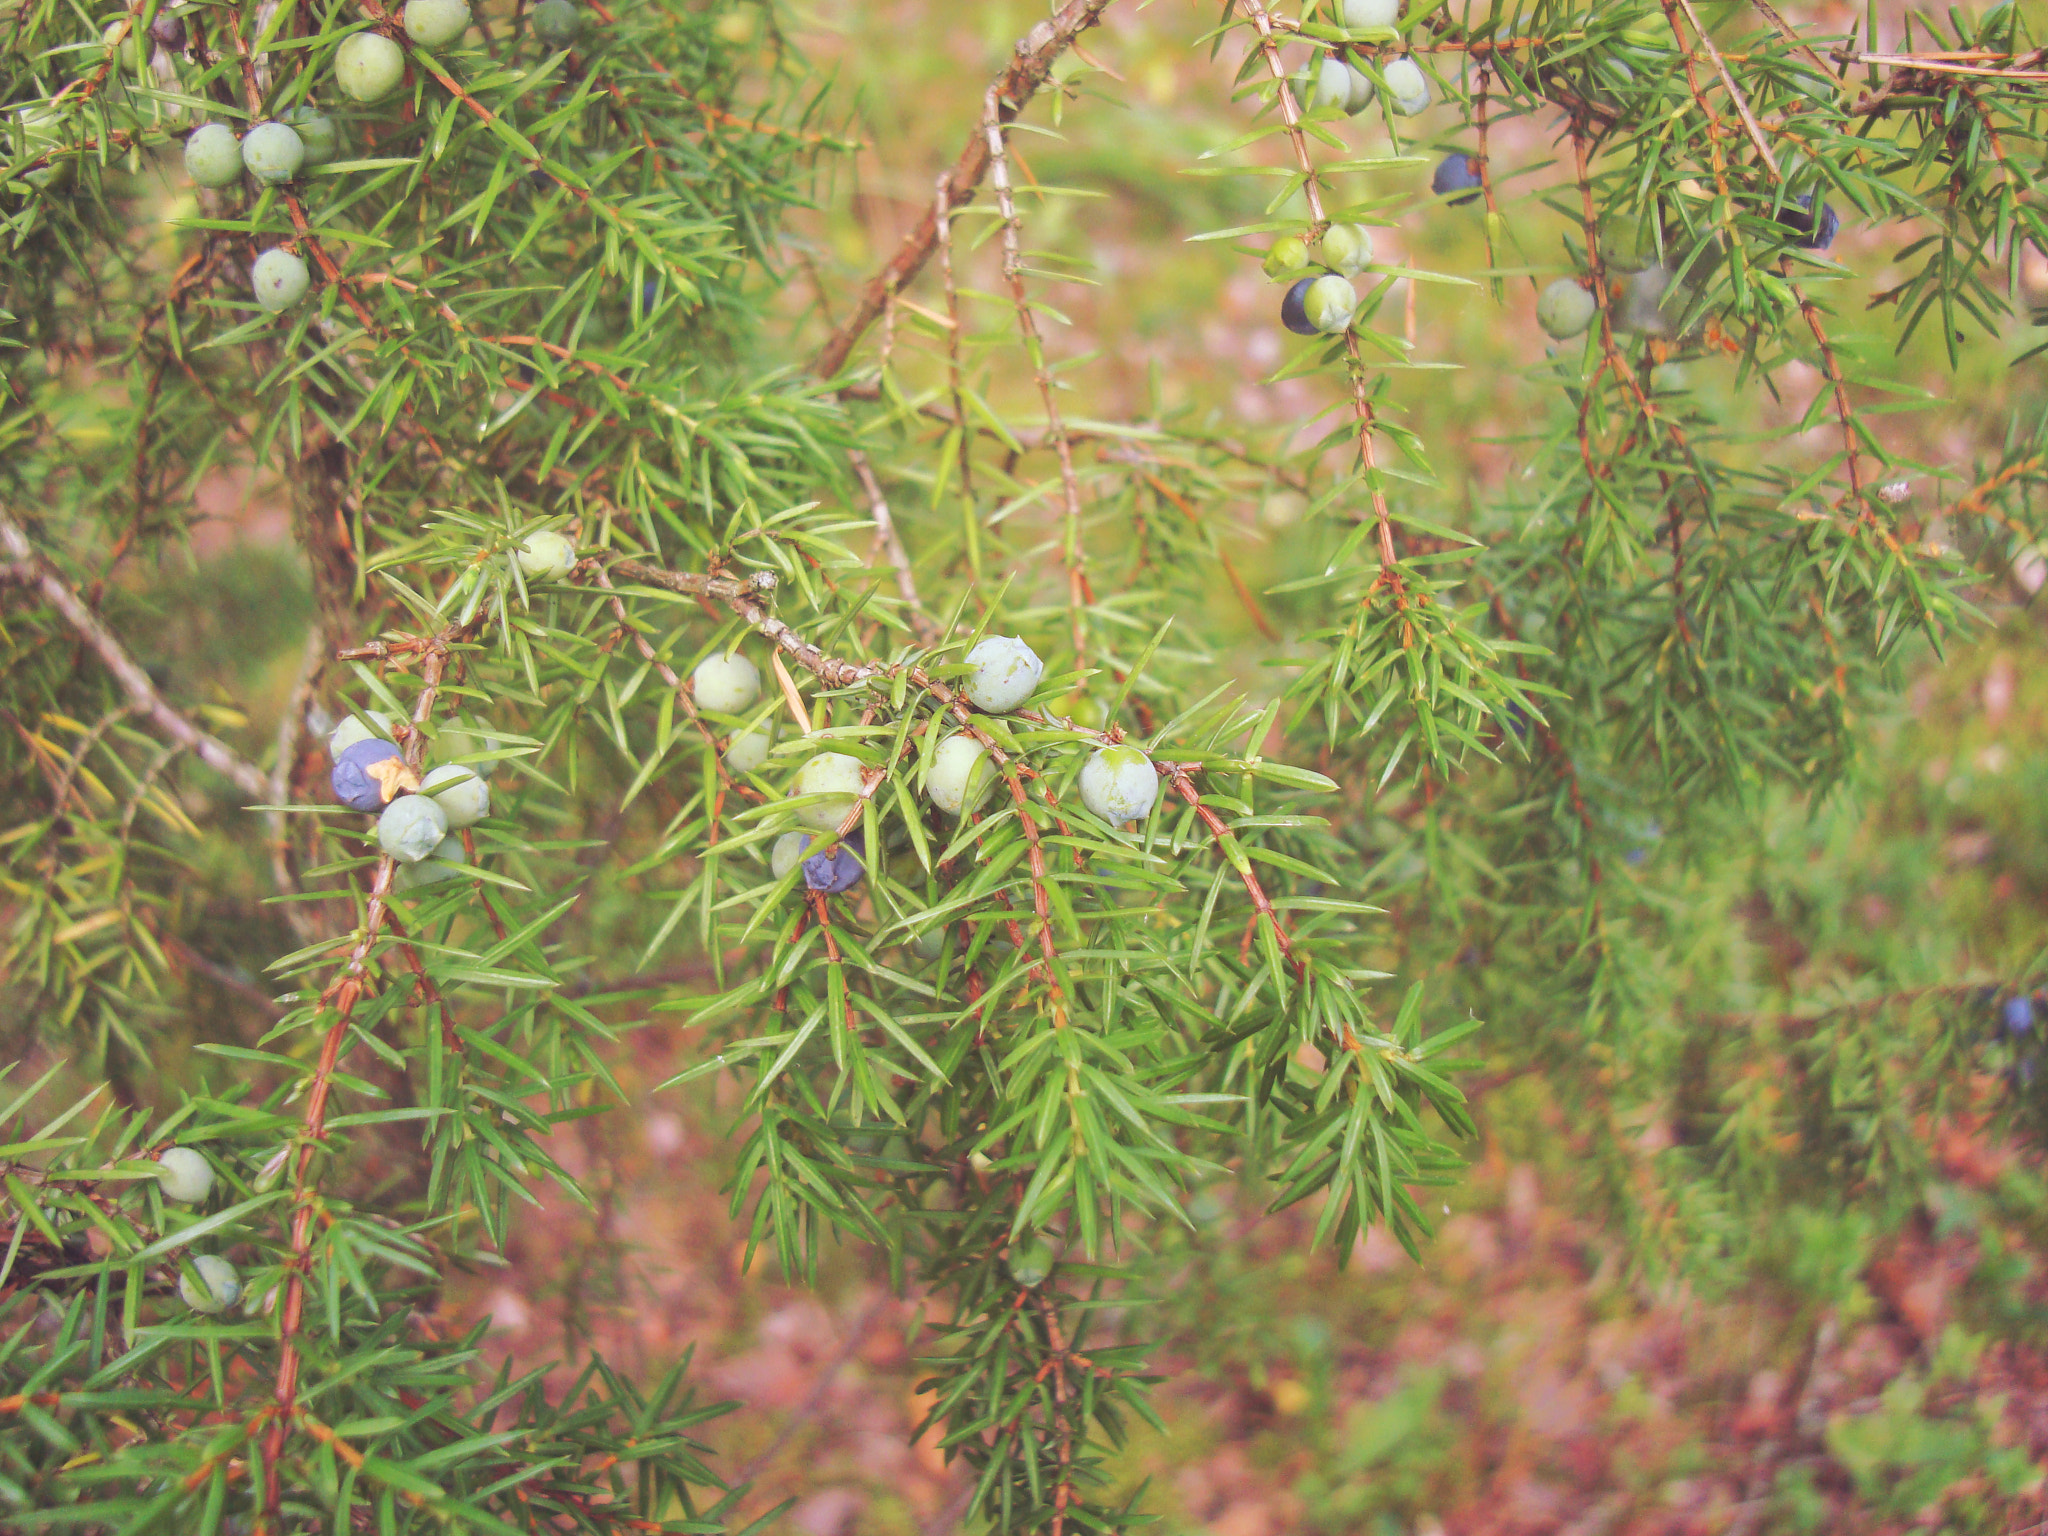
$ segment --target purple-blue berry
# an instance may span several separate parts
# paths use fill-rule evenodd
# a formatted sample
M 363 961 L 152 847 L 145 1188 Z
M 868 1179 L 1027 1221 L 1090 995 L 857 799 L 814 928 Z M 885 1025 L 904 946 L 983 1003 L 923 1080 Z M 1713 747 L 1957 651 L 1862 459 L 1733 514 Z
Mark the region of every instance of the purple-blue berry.
M 1826 251 L 1831 247 L 1839 231 L 1840 219 L 1832 205 L 1822 202 L 1818 216 L 1812 213 L 1815 197 L 1814 193 L 1803 193 L 1796 196 L 1797 211 L 1789 207 L 1779 212 L 1779 222 L 1799 233 L 1802 237 L 1796 243 L 1804 249 Z
M 417 778 L 407 766 L 398 747 L 391 742 L 372 738 L 351 744 L 336 758 L 330 780 L 337 801 L 351 810 L 367 813 L 379 813 L 402 791 L 418 788 Z
M 1318 328 L 1309 320 L 1305 305 L 1305 300 L 1308 289 L 1316 280 L 1315 276 L 1301 278 L 1291 286 L 1283 298 L 1281 313 L 1282 322 L 1286 329 L 1296 334 L 1310 336 L 1320 334 Z
M 2017 1036 L 2030 1033 L 2034 1025 L 2034 1005 L 2032 997 L 2025 993 L 2009 998 L 2002 1007 L 2002 1021 L 2007 1033 Z
M 802 856 L 812 841 L 810 834 L 790 833 L 779 839 L 773 851 L 771 866 L 779 879 L 800 859 L 802 876 L 807 889 L 824 894 L 840 894 L 858 885 L 865 873 L 858 856 L 862 846 L 857 832 L 827 852 Z
M 1453 207 L 1474 203 L 1483 184 L 1480 172 L 1480 162 L 1478 156 L 1455 153 L 1446 157 L 1437 167 L 1432 178 L 1432 191 L 1439 196 L 1448 196 Z

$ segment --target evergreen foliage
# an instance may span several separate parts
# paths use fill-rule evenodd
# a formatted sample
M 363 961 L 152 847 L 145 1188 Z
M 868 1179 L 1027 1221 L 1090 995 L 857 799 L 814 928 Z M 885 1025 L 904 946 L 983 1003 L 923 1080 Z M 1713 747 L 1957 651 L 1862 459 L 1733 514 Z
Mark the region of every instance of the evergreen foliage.
M 2011 995 L 2039 976 L 1905 978 L 1881 965 L 1782 1028 L 1799 1071 L 1784 1093 L 1685 1025 L 1732 909 L 1706 862 L 1778 804 L 1838 786 L 1913 647 L 1951 636 L 2039 531 L 2043 425 L 2016 419 L 2004 459 L 1937 515 L 1895 488 L 1939 473 L 1886 445 L 1900 348 L 1931 327 L 1949 356 L 2012 327 L 2024 253 L 2048 251 L 2039 176 L 2048 56 L 2019 5 L 1876 36 L 1817 37 L 1765 5 L 1415 4 L 1391 28 L 1238 0 L 1189 25 L 1244 133 L 1192 166 L 1247 216 L 1212 231 L 1276 281 L 1332 283 L 1278 374 L 1328 382 L 1328 429 L 1270 443 L 1191 417 L 1120 423 L 1072 416 L 1052 294 L 1079 277 L 1069 254 L 1029 247 L 1030 214 L 1062 189 L 1025 180 L 1009 129 L 1042 90 L 1075 138 L 1114 131 L 1088 94 L 1114 85 L 1070 46 L 1110 0 L 1072 0 L 1016 45 L 920 230 L 851 297 L 783 238 L 849 145 L 772 14 L 752 4 L 480 7 L 462 38 L 424 49 L 448 17 L 249 0 L 93 15 L 56 0 L 6 8 L 0 538 L 7 731 L 0 737 L 10 1054 L 54 1057 L 0 1107 L 0 1518 L 22 1530 L 724 1530 L 737 1495 L 713 1470 L 681 1368 L 643 1384 L 596 1360 L 561 1398 L 424 1325 L 440 1276 L 501 1249 L 536 1180 L 578 1195 L 548 1136 L 617 1102 L 609 1055 L 630 1026 L 688 1031 L 697 1065 L 745 1085 L 732 1218 L 792 1276 L 812 1276 L 827 1241 L 871 1242 L 938 1304 L 923 1349 L 943 1446 L 974 1470 L 974 1517 L 1000 1531 L 1116 1529 L 1133 1515 L 1104 1496 L 1103 1456 L 1150 1412 L 1136 1265 L 1199 1184 L 1231 1174 L 1317 1211 L 1316 1238 L 1345 1255 L 1372 1222 L 1418 1252 L 1474 1122 L 1457 1082 L 1477 1044 L 1556 1074 L 1609 1129 L 1602 1162 L 1650 1266 L 1739 1262 L 1743 1211 L 1785 1183 L 1881 1203 L 1923 1159 L 1921 1116 L 1972 1090 L 1989 984 Z M 1521 435 L 1507 493 L 1461 504 L 1400 412 L 1407 374 L 1456 362 L 1415 353 L 1392 306 L 1426 284 L 1478 284 L 1523 309 L 1561 272 L 1593 295 L 1595 318 L 1537 365 L 1552 406 Z M 302 657 L 267 733 L 226 699 L 177 701 L 136 657 L 207 617 L 186 572 L 202 484 L 244 474 L 288 497 L 305 574 L 241 596 L 236 645 Z M 1228 509 L 1270 495 L 1303 500 L 1301 574 L 1255 594 L 1231 562 Z M 1494 264 L 1470 274 L 1375 263 L 1359 232 L 1442 217 L 1482 220 Z M 316 151 L 215 188 L 191 181 L 187 139 L 288 121 Z M 1828 212 L 1897 234 L 1896 283 L 1845 333 Z M 1831 447 L 1706 408 L 1672 374 L 1683 359 L 1726 361 L 1744 390 L 1795 399 Z M 353 791 L 409 827 L 333 803 L 327 729 L 351 712 L 394 744 Z M 1017 633 L 1045 666 L 1021 707 L 976 705 L 976 643 Z M 1143 803 L 1090 790 L 1089 763 L 1128 740 L 1149 758 L 1158 804 L 1130 822 L 1097 813 Z M 1704 1129 L 1661 1158 L 1638 1157 L 1621 1126 L 1678 1087 Z M 1555 159 L 1501 182 L 1489 144 L 1525 115 L 1554 131 Z M 758 698 L 713 710 L 690 680 L 732 651 L 759 670 Z M 416 802 L 450 763 L 489 778 L 481 820 Z M 1319 106 L 1298 93 L 1309 55 L 1333 56 L 1375 89 Z M 1452 145 L 1472 156 L 1481 205 L 1447 208 L 1428 177 Z M 212 1186 L 183 1206 L 159 1182 L 173 1144 L 206 1157 Z M 979 801 L 928 780 L 963 735 L 987 768 Z M 304 262 L 304 296 L 251 292 L 260 252 Z M 1460 124 L 1442 144 L 1414 138 L 1428 99 Z M 700 984 L 642 979 L 679 956 L 701 961 Z

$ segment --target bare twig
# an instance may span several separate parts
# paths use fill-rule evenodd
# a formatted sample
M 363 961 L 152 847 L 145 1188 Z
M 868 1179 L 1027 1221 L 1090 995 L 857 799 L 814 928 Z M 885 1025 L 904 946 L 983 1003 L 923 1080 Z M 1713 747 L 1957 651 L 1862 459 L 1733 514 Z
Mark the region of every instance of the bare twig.
M 1013 120 L 1048 79 L 1054 62 L 1080 33 L 1095 25 L 1111 0 L 1070 0 L 1057 14 L 1038 25 L 1016 45 L 1011 63 L 990 89 L 1003 125 Z M 907 286 L 924 267 L 939 237 L 937 211 L 932 209 L 904 239 L 897 252 L 863 290 L 851 315 L 826 343 L 813 364 L 813 373 L 828 380 L 840 374 L 856 344 L 885 309 L 890 296 Z M 989 142 L 979 123 L 944 180 L 944 195 L 950 210 L 970 202 L 989 168 Z
M 87 607 L 65 579 L 37 552 L 20 525 L 8 514 L 0 511 L 0 546 L 24 571 L 34 572 L 34 584 L 107 668 L 139 711 L 152 722 L 157 731 L 194 755 L 261 802 L 270 792 L 270 778 L 217 738 L 197 728 L 170 706 L 119 640 Z

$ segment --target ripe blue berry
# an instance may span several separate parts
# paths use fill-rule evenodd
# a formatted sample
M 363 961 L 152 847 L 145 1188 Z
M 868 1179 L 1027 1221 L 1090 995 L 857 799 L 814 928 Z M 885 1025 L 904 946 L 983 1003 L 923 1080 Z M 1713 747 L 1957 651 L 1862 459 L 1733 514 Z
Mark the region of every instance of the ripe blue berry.
M 192 1310 L 204 1314 L 218 1314 L 234 1304 L 241 1296 L 242 1286 L 238 1272 L 230 1262 L 215 1255 L 194 1255 L 190 1262 L 191 1273 L 181 1273 L 178 1286 L 179 1295 Z
M 771 853 L 771 868 L 778 880 L 800 865 L 804 882 L 808 889 L 824 894 L 840 894 L 855 887 L 865 875 L 859 856 L 862 846 L 859 832 L 855 833 L 829 851 L 806 855 L 812 839 L 810 834 L 791 832 L 778 839 Z
M 1295 334 L 1312 336 L 1320 333 L 1317 328 L 1308 318 L 1305 306 L 1306 295 L 1317 279 L 1311 276 L 1301 278 L 1289 288 L 1282 301 L 1281 317 L 1284 327 Z
M 304 145 L 293 128 L 281 122 L 267 122 L 256 125 L 242 139 L 241 150 L 244 166 L 258 181 L 271 185 L 280 185 L 291 181 L 303 164 L 305 156 Z
M 1432 191 L 1439 196 L 1447 196 L 1453 206 L 1462 206 L 1475 201 L 1482 186 L 1479 157 L 1462 153 L 1455 153 L 1446 157 L 1437 167 L 1432 177 Z
M 269 313 L 278 313 L 293 307 L 305 296 L 310 280 L 309 268 L 302 258 L 281 248 L 271 248 L 261 253 L 252 264 L 250 274 L 253 294 L 259 306 Z
M 1149 816 L 1158 798 L 1158 777 L 1148 756 L 1136 747 L 1124 744 L 1100 748 L 1082 769 L 1079 782 L 1082 804 L 1093 814 L 1114 826 Z
M 416 864 L 432 855 L 449 833 L 447 818 L 438 803 L 430 796 L 410 794 L 393 801 L 380 815 L 377 832 L 379 846 L 384 853 L 403 864 Z
M 401 793 L 418 788 L 418 781 L 394 743 L 371 738 L 353 743 L 335 759 L 330 781 L 337 801 L 350 809 L 366 813 L 380 812 Z
M 1019 637 L 987 635 L 970 650 L 965 660 L 975 668 L 961 688 L 971 703 L 981 710 L 1000 713 L 1015 709 L 1028 699 L 1044 675 L 1044 664 L 1033 649 Z
M 1778 214 L 1779 222 L 1801 234 L 1797 244 L 1807 250 L 1826 251 L 1831 247 L 1839 231 L 1840 219 L 1832 205 L 1823 202 L 1817 219 L 1812 212 L 1814 193 L 1803 193 L 1796 197 L 1797 208 L 1787 207 Z
M 188 175 L 201 186 L 217 189 L 233 185 L 240 180 L 243 167 L 240 147 L 234 132 L 223 124 L 209 123 L 198 128 L 187 138 L 184 149 L 184 162 Z
M 149 27 L 150 36 L 157 45 L 168 52 L 176 53 L 184 50 L 187 45 L 187 31 L 185 23 L 181 17 L 160 11 Z
M 2016 1036 L 2030 1032 L 2034 1024 L 2034 1003 L 2030 995 L 2020 994 L 2008 999 L 2002 1007 L 2002 1021 L 2007 1032 Z

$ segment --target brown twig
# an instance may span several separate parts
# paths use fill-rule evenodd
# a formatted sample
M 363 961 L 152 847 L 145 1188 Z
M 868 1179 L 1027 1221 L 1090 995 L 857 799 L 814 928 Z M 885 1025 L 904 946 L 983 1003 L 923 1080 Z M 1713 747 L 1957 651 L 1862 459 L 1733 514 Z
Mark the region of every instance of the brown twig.
M 1111 0 L 1071 0 L 1016 44 L 1010 64 L 990 88 L 1001 124 L 1012 122 L 1048 79 L 1054 62 L 1080 33 L 1095 25 Z M 924 269 L 939 235 L 935 208 L 905 237 L 896 254 L 864 287 L 851 315 L 829 339 L 813 363 L 812 372 L 820 378 L 833 379 L 843 370 L 855 346 L 884 310 L 891 295 L 906 287 Z M 969 202 L 989 169 L 989 140 L 979 123 L 946 176 L 942 195 L 951 210 Z

